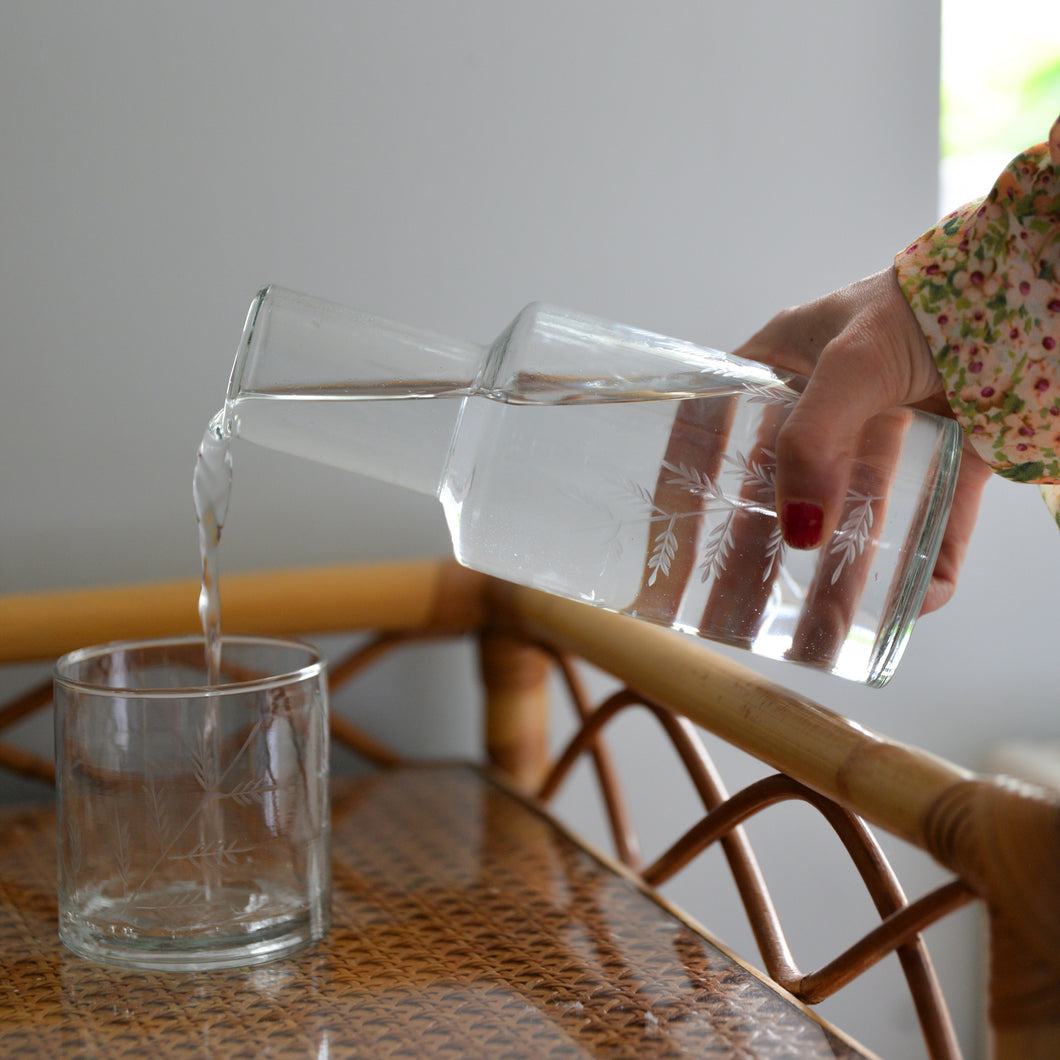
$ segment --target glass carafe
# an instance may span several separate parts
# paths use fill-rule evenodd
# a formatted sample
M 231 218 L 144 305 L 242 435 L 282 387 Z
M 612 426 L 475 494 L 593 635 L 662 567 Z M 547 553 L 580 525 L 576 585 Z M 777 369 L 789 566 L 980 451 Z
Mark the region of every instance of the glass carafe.
M 955 422 L 908 409 L 894 409 L 869 423 L 849 464 L 845 509 L 833 533 L 814 551 L 790 550 L 783 543 L 774 504 L 773 449 L 776 433 L 796 400 L 802 380 L 717 351 L 555 307 L 533 303 L 490 345 L 477 345 L 423 332 L 281 288 L 268 287 L 250 305 L 221 420 L 225 434 L 436 496 L 443 505 L 457 561 L 484 573 L 776 658 L 790 660 L 875 686 L 893 674 L 918 614 L 944 529 L 958 468 L 961 436 Z

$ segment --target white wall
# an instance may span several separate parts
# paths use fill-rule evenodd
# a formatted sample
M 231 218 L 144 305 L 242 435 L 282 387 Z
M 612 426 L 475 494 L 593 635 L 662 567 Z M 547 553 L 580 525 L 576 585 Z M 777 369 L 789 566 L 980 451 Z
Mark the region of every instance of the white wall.
M 732 346 L 779 308 L 874 270 L 935 218 L 937 155 L 938 3 L 905 0 L 884 3 L 585 0 L 309 3 L 191 0 L 181 3 L 18 1 L 0 6 L 0 331 L 4 369 L 0 389 L 0 591 L 194 574 L 198 564 L 189 486 L 195 447 L 222 395 L 246 305 L 258 285 L 273 281 L 469 339 L 490 339 L 523 303 L 539 297 L 719 347 Z M 990 492 L 963 586 L 952 606 L 921 624 L 901 670 L 888 690 L 872 691 L 777 666 L 767 672 L 864 723 L 975 766 L 998 736 L 1055 734 L 1050 618 L 1058 582 L 1055 533 L 1031 490 L 998 482 Z M 440 511 L 422 498 L 245 447 L 236 451 L 235 492 L 222 554 L 224 570 L 441 553 L 447 546 Z M 891 973 L 827 1011 L 886 1056 L 918 1055 Z M 962 1034 L 974 1056 L 975 925 L 942 932 L 937 962 L 955 987 Z M 730 898 L 704 890 L 695 877 L 673 891 L 724 936 L 743 942 Z M 688 796 L 668 789 L 669 766 L 622 748 L 660 814 Z M 840 926 L 860 914 L 800 870 L 796 887 Z M 808 967 L 820 958 L 812 932 L 797 930 L 796 953 Z M 792 830 L 764 824 L 761 831 L 783 848 Z M 831 850 L 824 835 L 801 848 Z M 473 739 L 467 722 L 449 742 Z

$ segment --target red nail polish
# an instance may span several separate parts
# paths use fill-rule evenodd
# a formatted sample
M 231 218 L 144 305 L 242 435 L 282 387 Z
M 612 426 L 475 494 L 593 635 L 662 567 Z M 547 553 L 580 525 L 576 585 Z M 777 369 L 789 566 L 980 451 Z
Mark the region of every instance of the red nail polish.
M 780 515 L 781 526 L 785 542 L 792 547 L 805 550 L 816 548 L 821 542 L 823 523 L 823 509 L 818 505 L 806 502 L 789 502 L 784 505 Z

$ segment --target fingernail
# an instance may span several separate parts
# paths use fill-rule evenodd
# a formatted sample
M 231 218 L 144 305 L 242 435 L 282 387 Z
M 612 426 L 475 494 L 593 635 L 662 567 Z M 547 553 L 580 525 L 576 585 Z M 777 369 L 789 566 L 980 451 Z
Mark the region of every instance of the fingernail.
M 789 502 L 784 505 L 780 516 L 781 528 L 785 542 L 793 548 L 806 550 L 815 548 L 820 545 L 823 526 L 823 509 L 818 505 L 806 502 Z

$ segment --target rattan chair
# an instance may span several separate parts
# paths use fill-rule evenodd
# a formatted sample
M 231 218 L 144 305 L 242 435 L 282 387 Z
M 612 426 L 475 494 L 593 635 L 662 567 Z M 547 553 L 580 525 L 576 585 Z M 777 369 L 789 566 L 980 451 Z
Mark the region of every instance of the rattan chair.
M 579 756 L 589 754 L 595 763 L 614 833 L 617 856 L 651 886 L 664 882 L 713 842 L 722 843 L 768 973 L 777 983 L 808 1004 L 826 998 L 890 952 L 898 952 L 932 1058 L 957 1057 L 957 1044 L 920 934 L 927 925 L 971 901 L 982 901 L 990 924 L 989 1020 L 994 1058 L 1028 1060 L 1060 1056 L 1060 798 L 1005 778 L 978 775 L 867 730 L 728 661 L 688 637 L 468 572 L 449 562 L 426 561 L 227 576 L 224 586 L 225 628 L 242 633 L 297 634 L 368 631 L 373 637 L 329 668 L 333 688 L 351 680 L 380 657 L 418 638 L 473 637 L 479 642 L 488 761 L 515 783 L 547 803 Z M 817 972 L 804 974 L 794 964 L 761 872 L 740 825 L 764 807 L 789 799 L 802 799 L 823 813 L 850 853 L 880 913 L 880 926 Z M 107 640 L 195 632 L 197 587 L 186 580 L 170 583 L 0 597 L 0 664 L 51 659 L 74 647 Z M 705 816 L 650 865 L 640 865 L 635 835 L 599 733 L 610 720 L 635 704 L 652 712 L 669 735 L 704 804 Z M 881 829 L 923 850 L 953 874 L 949 882 L 912 902 L 906 901 L 869 827 Z M 757 758 L 777 773 L 732 796 L 727 795 L 697 735 L 700 727 Z M 582 722 L 568 748 L 554 760 L 549 755 L 549 692 L 558 671 Z M 382 767 L 397 765 L 402 757 L 359 731 L 348 719 L 333 714 L 333 738 Z M 0 742 L 0 767 L 47 782 L 54 776 L 51 761 Z M 51 702 L 46 683 L 0 708 L 0 731 Z M 616 677 L 622 688 L 597 706 L 590 702 L 580 676 L 582 662 Z

